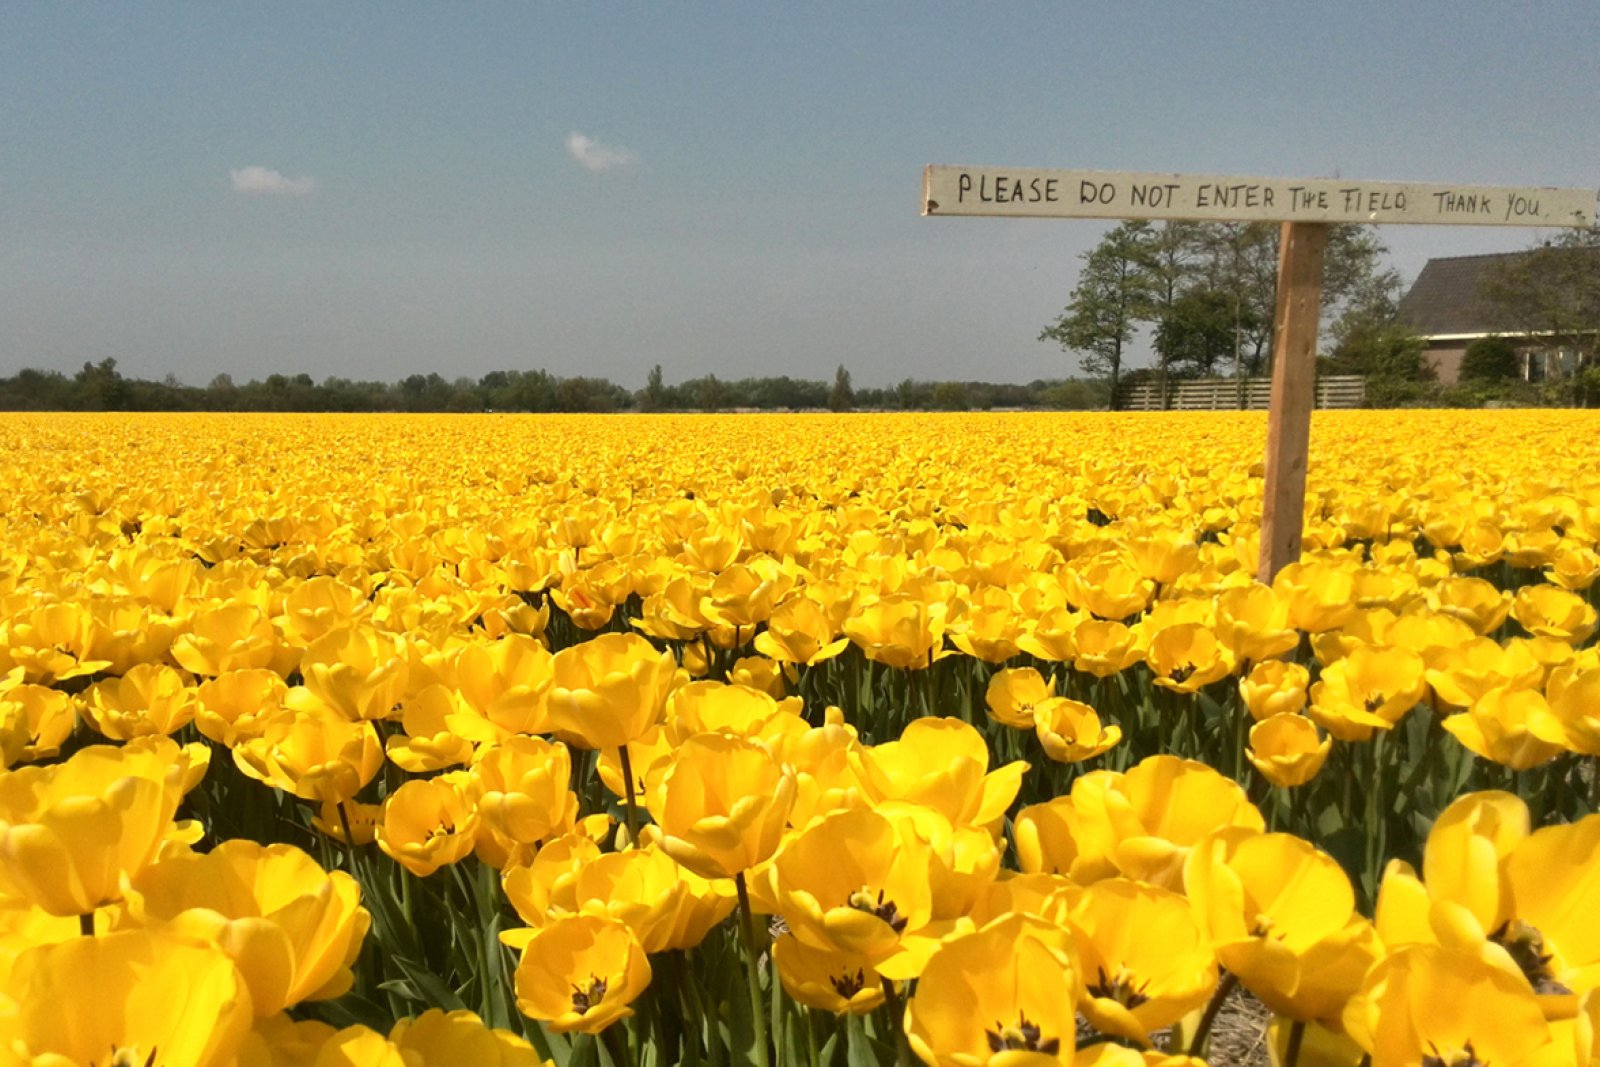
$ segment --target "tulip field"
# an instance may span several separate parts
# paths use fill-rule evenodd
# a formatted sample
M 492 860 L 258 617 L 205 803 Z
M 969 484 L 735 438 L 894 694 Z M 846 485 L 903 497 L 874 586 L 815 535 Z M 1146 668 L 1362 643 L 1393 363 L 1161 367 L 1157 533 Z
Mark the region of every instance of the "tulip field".
M 1256 580 L 1265 416 L 1237 413 L 1112 414 L 457 416 L 0 415 L 0 1067 L 418 1067 L 555 1063 L 557 1067 L 1190 1066 L 1246 1062 L 1217 1025 L 1251 1004 L 1266 1057 L 1282 1067 L 1583 1067 L 1600 1062 L 1600 415 L 1583 411 L 1350 412 L 1314 416 L 1302 556 L 1265 585 Z

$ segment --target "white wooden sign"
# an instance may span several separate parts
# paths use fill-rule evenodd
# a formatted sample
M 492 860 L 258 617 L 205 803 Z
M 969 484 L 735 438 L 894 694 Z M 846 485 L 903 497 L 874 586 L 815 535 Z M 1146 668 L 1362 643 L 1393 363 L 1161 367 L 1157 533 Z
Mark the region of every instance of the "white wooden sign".
M 1101 171 L 928 165 L 924 171 L 923 215 L 1345 223 L 1541 226 L 1584 227 L 1596 219 L 1596 190 L 1323 179 L 1283 179 Z

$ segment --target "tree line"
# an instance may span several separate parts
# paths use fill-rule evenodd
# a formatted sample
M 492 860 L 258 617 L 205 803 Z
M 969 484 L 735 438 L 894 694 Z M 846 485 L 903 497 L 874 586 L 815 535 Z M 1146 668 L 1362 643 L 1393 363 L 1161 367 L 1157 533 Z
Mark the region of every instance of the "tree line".
M 999 408 L 1087 410 L 1108 406 L 1106 383 L 1069 379 L 1037 380 L 1024 385 L 978 381 L 936 381 L 908 378 L 891 387 L 856 388 L 842 364 L 831 382 L 782 376 L 723 379 L 711 374 L 668 385 L 659 364 L 650 370 L 644 387 L 633 391 L 608 379 L 590 376 L 560 377 L 543 370 L 495 370 L 477 378 L 416 374 L 391 382 L 328 377 L 317 383 L 309 374 L 274 374 L 237 384 L 230 374 L 218 374 L 204 387 L 188 385 L 169 375 L 160 382 L 122 375 L 113 357 L 86 363 L 73 375 L 30 367 L 0 381 L 0 410 L 354 412 L 568 412 L 576 413 L 759 410 L 986 410 Z
M 1124 362 L 1137 334 L 1145 333 L 1155 365 L 1133 372 L 1138 379 L 1153 380 L 1164 390 L 1173 378 L 1220 376 L 1253 377 L 1269 374 L 1281 227 L 1266 223 L 1129 221 L 1119 224 L 1084 256 L 1079 279 L 1062 313 L 1038 337 L 1073 353 L 1083 374 L 1107 381 L 1110 396 L 1117 396 L 1127 374 Z M 1341 225 L 1330 227 L 1324 267 L 1320 372 L 1366 376 L 1368 404 L 1469 403 L 1493 398 L 1490 393 L 1445 392 L 1433 386 L 1426 341 L 1397 317 L 1403 281 L 1384 261 L 1387 251 L 1373 226 Z M 1594 367 L 1600 332 L 1600 228 L 1563 231 L 1502 264 L 1485 282 L 1482 304 L 1522 334 L 1571 353 L 1577 370 L 1563 386 L 1516 398 L 1526 402 L 1589 403 L 1600 389 L 1600 371 Z M 1509 379 L 1508 340 L 1494 339 L 1462 367 L 1462 381 L 1478 389 Z

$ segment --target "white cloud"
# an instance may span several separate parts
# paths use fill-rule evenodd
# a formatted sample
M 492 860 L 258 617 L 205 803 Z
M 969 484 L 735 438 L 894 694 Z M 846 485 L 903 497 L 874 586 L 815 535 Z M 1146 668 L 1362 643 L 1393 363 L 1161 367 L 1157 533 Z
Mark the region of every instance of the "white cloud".
M 567 136 L 566 143 L 567 151 L 578 163 L 590 171 L 599 172 L 618 167 L 630 165 L 637 161 L 633 153 L 625 148 L 607 146 L 575 130 Z
M 256 165 L 252 165 L 230 171 L 233 192 L 249 195 L 304 196 L 312 194 L 316 187 L 315 179 L 308 177 L 289 178 L 278 171 Z

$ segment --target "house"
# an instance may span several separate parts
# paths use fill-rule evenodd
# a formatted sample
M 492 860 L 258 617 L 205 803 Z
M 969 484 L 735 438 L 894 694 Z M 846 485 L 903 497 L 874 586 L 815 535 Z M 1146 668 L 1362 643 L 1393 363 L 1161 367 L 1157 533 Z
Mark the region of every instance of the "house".
M 1430 259 L 1398 306 L 1398 319 L 1424 337 L 1428 344 L 1426 356 L 1441 384 L 1456 385 L 1464 352 L 1473 341 L 1490 336 L 1505 336 L 1517 345 L 1521 377 L 1527 380 L 1564 377 L 1579 369 L 1581 354 L 1562 342 L 1567 339 L 1527 328 L 1528 319 L 1485 297 L 1487 282 L 1501 272 L 1539 254 L 1536 250 Z M 1595 269 L 1600 272 L 1600 256 L 1596 257 Z

